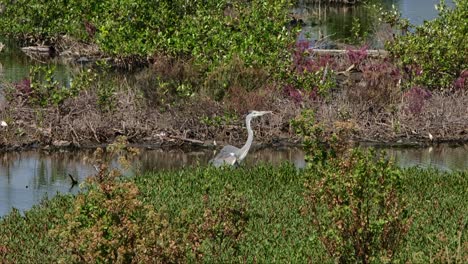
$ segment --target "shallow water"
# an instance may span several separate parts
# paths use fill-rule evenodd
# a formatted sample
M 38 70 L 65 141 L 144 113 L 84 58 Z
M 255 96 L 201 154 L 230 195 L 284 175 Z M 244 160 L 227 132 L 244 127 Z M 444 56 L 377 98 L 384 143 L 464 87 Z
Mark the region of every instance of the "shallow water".
M 323 5 L 313 4 L 306 0 L 300 0 L 293 12 L 306 23 L 297 40 L 306 41 L 310 41 L 312 47 L 323 48 L 337 48 L 335 43 L 345 43 L 352 44 L 356 37 L 367 39 L 368 44 L 373 48 L 383 48 L 384 43 L 384 39 L 375 34 L 377 21 L 379 17 L 377 14 L 373 14 L 372 10 L 373 0 L 368 5 L 364 4 L 352 6 L 330 6 L 324 7 Z M 434 19 L 438 16 L 438 12 L 435 8 L 435 5 L 440 3 L 440 0 L 382 0 L 374 2 L 380 5 L 384 10 L 389 11 L 394 8 L 401 13 L 402 17 L 408 19 L 411 24 L 416 25 L 421 25 L 425 21 Z M 452 0 L 445 1 L 450 8 L 455 5 Z M 323 42 L 317 43 L 316 40 L 324 38 Z
M 29 209 L 45 197 L 53 197 L 57 192 L 64 193 L 75 193 L 79 192 L 79 186 L 72 186 L 68 174 L 72 175 L 81 182 L 88 176 L 96 172 L 92 164 L 86 161 L 92 154 L 93 150 L 69 151 L 57 151 L 51 152 L 39 150 L 35 151 L 13 152 L 0 154 L 0 216 L 7 214 L 13 207 L 23 211 Z M 389 155 L 395 158 L 397 164 L 402 167 L 418 166 L 423 167 L 433 167 L 443 170 L 468 170 L 468 145 L 453 147 L 446 145 L 439 145 L 425 148 L 387 148 L 386 150 Z M 185 152 L 180 150 L 143 150 L 135 164 L 140 172 L 155 171 L 166 169 L 176 169 L 193 166 L 205 166 L 215 153 L 209 150 Z M 303 168 L 306 164 L 303 151 L 298 148 L 288 148 L 274 149 L 269 148 L 251 151 L 245 161 L 245 166 L 254 166 L 260 163 L 269 163 L 277 165 L 285 161 L 291 162 L 298 168 Z
M 45 58 L 35 57 L 37 58 L 29 57 L 21 51 L 20 46 L 13 41 L 6 38 L 0 35 L 0 43 L 3 43 L 5 46 L 0 54 L 0 78 L 9 82 L 17 82 L 29 76 L 29 71 L 32 66 L 47 65 L 55 67 L 54 76 L 56 80 L 63 84 L 68 86 L 71 78 L 73 69 L 72 69 L 66 65 L 62 64 L 57 60 L 51 60 L 45 56 Z

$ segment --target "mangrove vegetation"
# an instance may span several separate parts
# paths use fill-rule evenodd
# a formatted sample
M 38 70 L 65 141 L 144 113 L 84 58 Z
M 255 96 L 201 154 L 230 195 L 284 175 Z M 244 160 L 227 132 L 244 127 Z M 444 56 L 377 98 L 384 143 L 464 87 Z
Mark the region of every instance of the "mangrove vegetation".
M 468 138 L 468 106 L 467 26 L 468 2 L 455 0 L 451 9 L 441 2 L 439 17 L 418 26 L 411 25 L 395 11 L 387 12 L 368 4 L 379 19 L 372 31 L 386 42 L 385 52 L 372 50 L 366 39 L 357 37 L 353 45 L 341 43 L 338 55 L 317 51 L 309 40 L 297 41 L 301 23 L 290 13 L 294 3 L 288 0 L 242 0 L 166 1 L 121 0 L 89 1 L 62 0 L 50 1 L 0 1 L 0 33 L 31 49 L 46 49 L 46 57 L 30 54 L 38 63 L 31 68 L 28 76 L 19 81 L 0 80 L 0 151 L 32 147 L 57 148 L 100 147 L 85 160 L 94 166 L 96 173 L 80 184 L 81 192 L 76 195 L 58 195 L 25 212 L 15 210 L 0 219 L 0 258 L 2 263 L 185 263 L 265 263 L 282 262 L 307 263 L 466 263 L 468 259 L 467 227 L 468 175 L 466 171 L 443 172 L 431 169 L 399 168 L 381 152 L 355 147 L 360 142 L 437 144 L 446 141 L 466 142 Z M 243 116 L 250 110 L 272 110 L 272 116 L 253 123 L 259 143 L 277 145 L 285 142 L 301 144 L 307 156 L 307 168 L 299 169 L 286 163 L 278 167 L 266 164 L 251 168 L 210 167 L 205 164 L 180 170 L 138 172 L 130 177 L 122 172 L 132 166 L 137 171 L 138 151 L 133 144 L 164 148 L 193 146 L 214 148 L 220 142 L 234 144 L 244 141 Z M 66 82 L 58 81 L 53 64 L 40 62 L 65 59 L 73 65 L 86 61 L 86 67 L 71 67 L 73 77 Z M 352 31 L 359 33 L 357 22 Z

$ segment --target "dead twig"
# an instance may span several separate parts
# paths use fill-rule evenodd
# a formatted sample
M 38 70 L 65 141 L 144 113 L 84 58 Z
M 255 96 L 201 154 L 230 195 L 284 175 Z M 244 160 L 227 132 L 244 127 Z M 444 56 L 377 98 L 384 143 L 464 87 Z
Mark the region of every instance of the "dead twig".
M 98 143 L 102 143 L 101 142 L 97 136 L 97 134 L 95 130 L 92 126 L 90 122 L 86 122 L 86 125 L 89 127 L 92 132 L 95 139 Z
M 68 122 L 68 127 L 69 125 L 70 129 L 72 132 L 73 133 L 72 136 L 72 138 L 74 134 L 74 144 L 75 144 L 79 147 L 80 147 L 79 138 L 76 132 L 72 126 L 70 122 Z M 75 139 L 76 137 L 76 141 Z

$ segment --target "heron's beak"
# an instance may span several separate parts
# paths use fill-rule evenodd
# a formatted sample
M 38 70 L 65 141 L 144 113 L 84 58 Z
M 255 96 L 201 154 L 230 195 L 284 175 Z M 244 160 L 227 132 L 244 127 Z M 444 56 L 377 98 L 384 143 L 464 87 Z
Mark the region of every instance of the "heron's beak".
M 260 115 L 271 114 L 272 114 L 272 111 L 260 111 Z

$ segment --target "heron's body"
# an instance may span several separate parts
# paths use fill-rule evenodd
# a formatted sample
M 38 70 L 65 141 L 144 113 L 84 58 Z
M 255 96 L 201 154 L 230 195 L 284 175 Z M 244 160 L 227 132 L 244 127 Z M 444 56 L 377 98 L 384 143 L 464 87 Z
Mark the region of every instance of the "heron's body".
M 252 111 L 246 118 L 246 124 L 248 135 L 247 141 L 244 146 L 240 149 L 231 145 L 228 145 L 222 148 L 221 150 L 210 162 L 213 166 L 218 167 L 225 165 L 235 166 L 239 165 L 246 156 L 247 155 L 253 141 L 253 132 L 250 125 L 251 119 L 254 117 L 261 116 L 268 113 L 272 113 L 269 111 Z
M 234 153 L 239 153 L 240 149 L 231 145 L 225 145 L 220 151 L 210 162 L 213 166 L 218 167 L 225 165 L 237 166 L 238 164 L 238 156 Z

